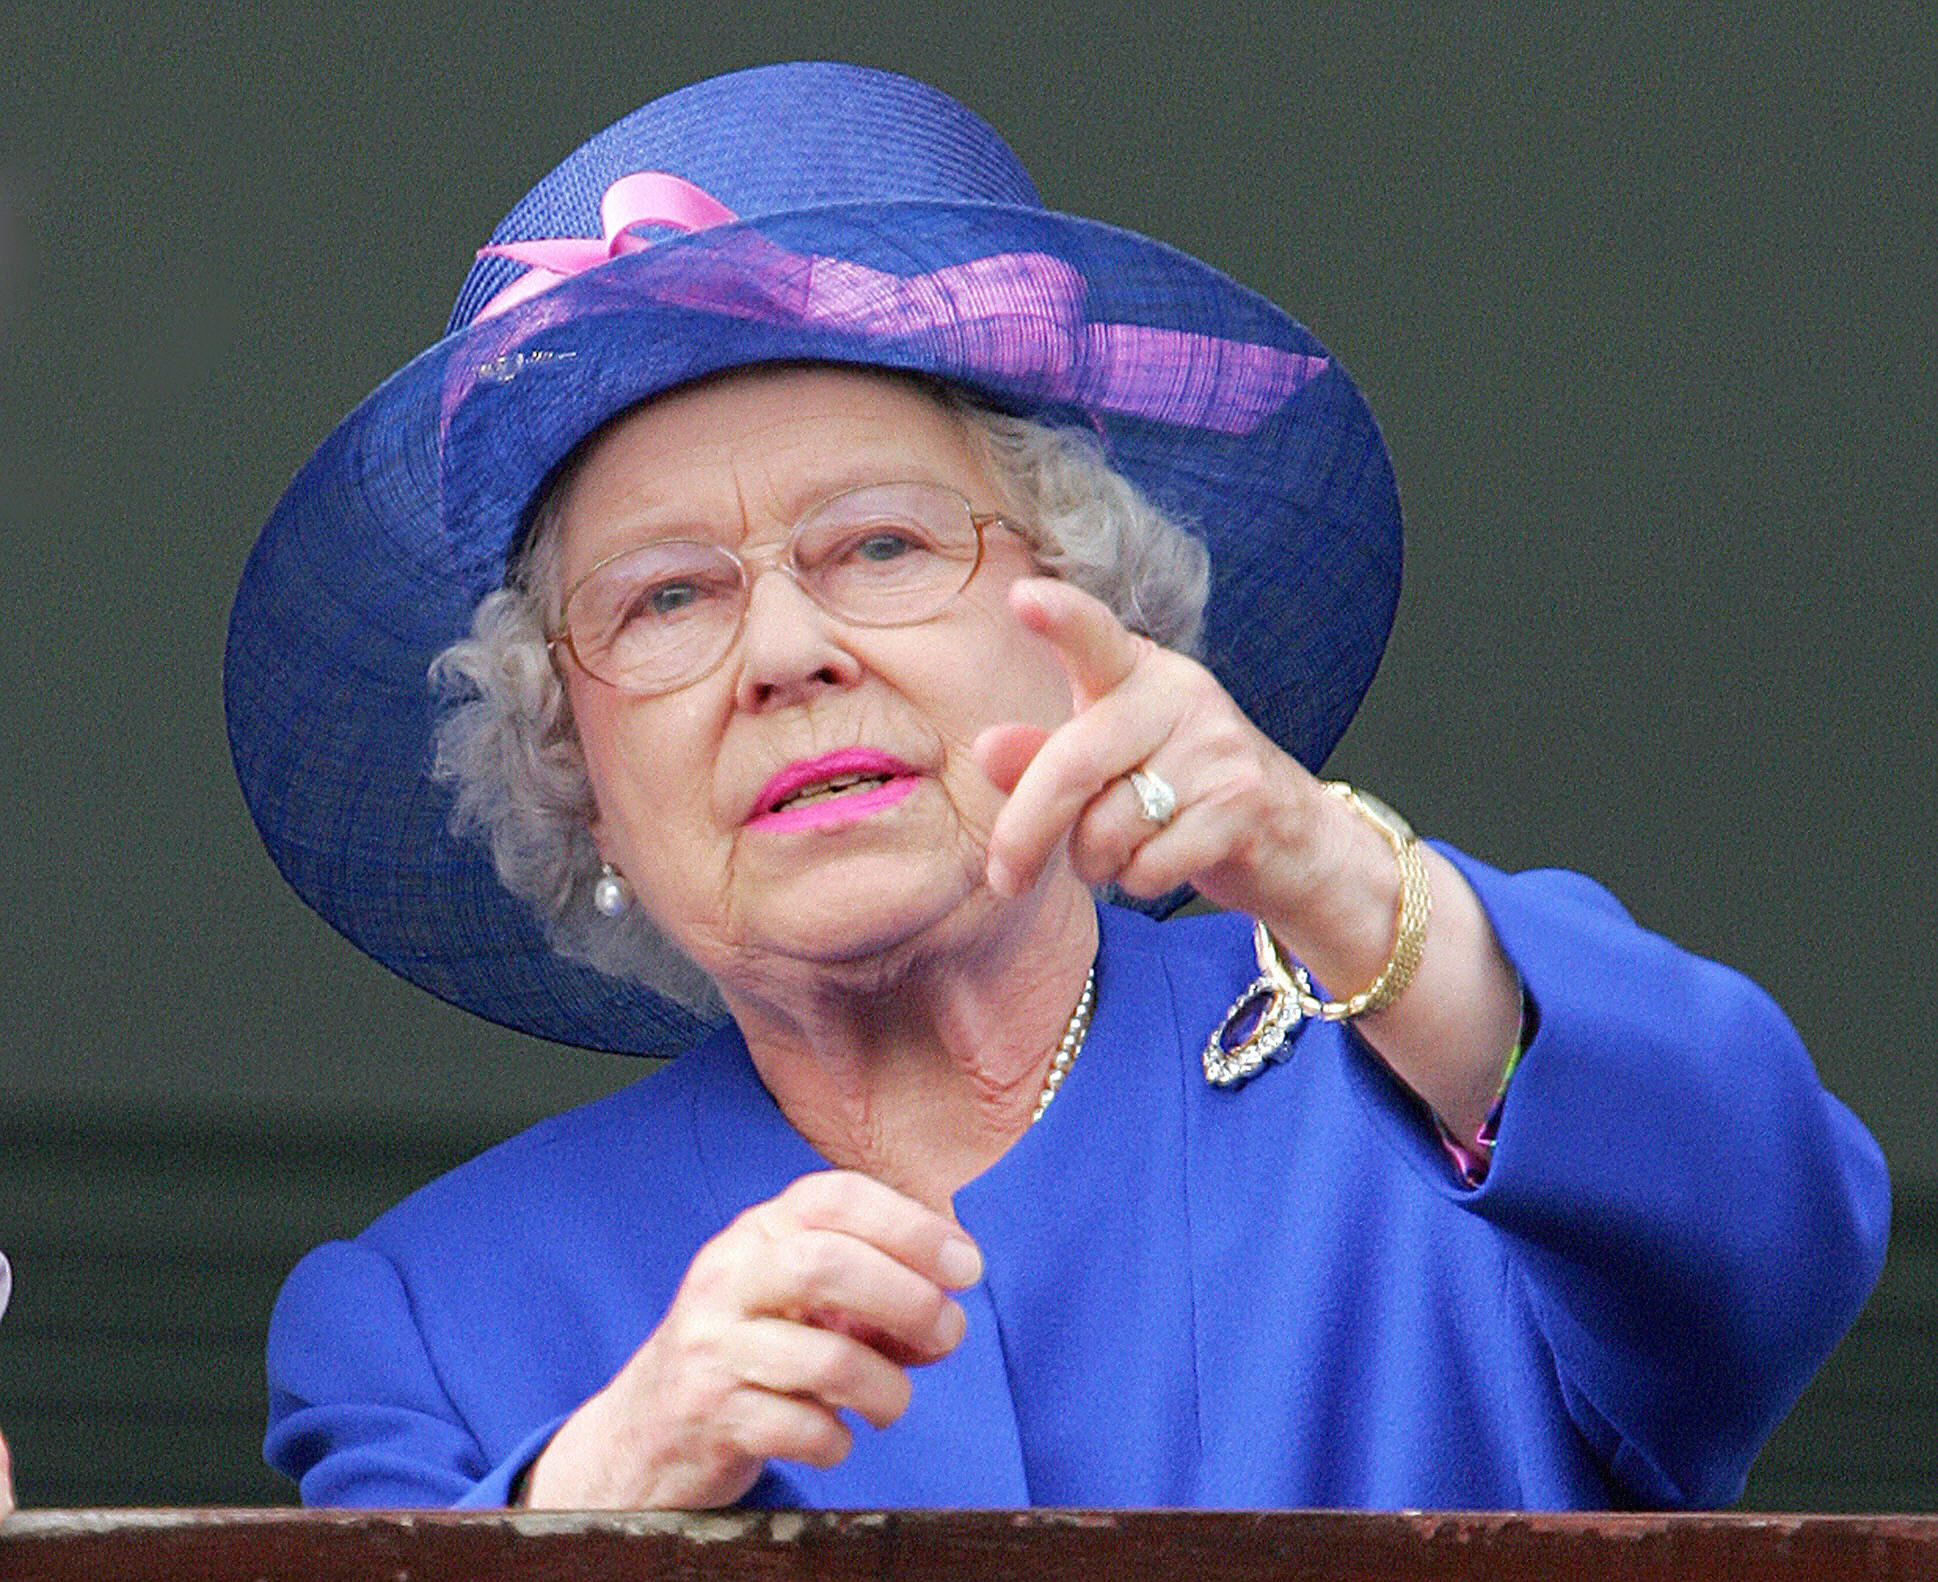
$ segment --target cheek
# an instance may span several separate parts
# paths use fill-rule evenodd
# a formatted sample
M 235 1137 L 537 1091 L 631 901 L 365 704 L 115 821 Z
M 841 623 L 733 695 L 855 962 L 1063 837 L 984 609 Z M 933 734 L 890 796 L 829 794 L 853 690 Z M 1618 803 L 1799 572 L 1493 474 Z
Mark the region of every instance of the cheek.
M 574 717 L 595 803 L 593 827 L 610 859 L 618 860 L 617 849 L 645 837 L 658 838 L 670 828 L 694 823 L 707 812 L 711 758 L 698 750 L 703 733 L 688 699 L 633 699 L 600 687 L 595 694 L 589 685 L 573 692 Z

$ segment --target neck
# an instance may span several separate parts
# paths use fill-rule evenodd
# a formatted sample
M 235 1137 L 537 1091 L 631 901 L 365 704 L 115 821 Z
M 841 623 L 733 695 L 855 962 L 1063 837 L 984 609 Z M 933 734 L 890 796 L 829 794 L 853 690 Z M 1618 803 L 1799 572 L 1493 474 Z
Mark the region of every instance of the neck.
M 909 950 L 905 960 L 874 965 L 864 974 L 812 971 L 761 984 L 759 991 L 722 987 L 762 1079 L 791 1124 L 834 1166 L 863 1171 L 946 1213 L 953 1192 L 994 1163 L 1032 1123 L 1050 1066 L 1083 989 L 1097 946 L 1096 912 L 1089 893 L 1074 882 L 1004 908 L 997 927 L 954 945 Z

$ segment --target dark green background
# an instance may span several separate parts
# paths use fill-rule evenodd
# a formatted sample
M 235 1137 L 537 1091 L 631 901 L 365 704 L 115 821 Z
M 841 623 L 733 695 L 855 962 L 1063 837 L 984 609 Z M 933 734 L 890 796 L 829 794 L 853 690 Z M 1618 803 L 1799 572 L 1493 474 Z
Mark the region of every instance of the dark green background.
M 0 19 L 0 447 L 9 552 L 3 861 L 7 982 L 0 1011 L 0 1233 L 18 1268 L 17 1310 L 0 1329 L 0 1410 L 27 1499 L 76 1503 L 279 1497 L 251 1464 L 262 1310 L 286 1261 L 481 1141 L 630 1075 L 626 1063 L 522 1041 L 439 1006 L 360 959 L 281 888 L 229 778 L 218 699 L 222 629 L 239 561 L 283 483 L 342 412 L 439 330 L 471 251 L 535 177 L 593 129 L 682 81 L 766 59 L 831 55 L 910 71 L 945 86 L 1008 134 L 1053 204 L 1175 241 L 1292 308 L 1354 372 L 1388 433 L 1409 515 L 1408 585 L 1386 666 L 1333 768 L 1376 789 L 1420 825 L 1506 867 L 1566 863 L 1607 881 L 1645 923 L 1752 973 L 1797 1019 L 1827 1078 L 1881 1137 L 1902 1188 L 1888 1285 L 1835 1373 L 1759 1475 L 1766 1502 L 1922 1507 L 1938 1498 L 1933 1266 L 1938 1257 L 1928 966 L 1938 951 L 1933 825 L 1934 398 L 1933 23 L 1921 7 L 1252 8 L 1157 14 L 1123 3 L 875 8 L 379 4 L 356 8 L 10 7 Z

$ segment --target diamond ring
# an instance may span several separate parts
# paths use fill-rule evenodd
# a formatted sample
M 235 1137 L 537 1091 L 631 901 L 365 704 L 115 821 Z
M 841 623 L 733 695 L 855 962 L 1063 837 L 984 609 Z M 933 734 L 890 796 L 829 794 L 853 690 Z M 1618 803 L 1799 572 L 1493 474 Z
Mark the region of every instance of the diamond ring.
M 1177 799 L 1174 788 L 1164 779 L 1149 769 L 1140 767 L 1129 772 L 1127 778 L 1137 796 L 1143 817 L 1158 827 L 1166 825 L 1176 815 Z

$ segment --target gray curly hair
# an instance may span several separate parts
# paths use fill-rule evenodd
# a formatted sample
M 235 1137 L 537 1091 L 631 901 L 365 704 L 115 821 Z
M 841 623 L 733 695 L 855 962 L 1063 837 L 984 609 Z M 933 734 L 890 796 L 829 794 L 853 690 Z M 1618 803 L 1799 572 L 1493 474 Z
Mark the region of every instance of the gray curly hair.
M 439 652 L 428 672 L 439 711 L 433 776 L 453 790 L 452 833 L 487 845 L 501 883 L 532 908 L 556 952 L 618 978 L 644 982 L 705 1018 L 725 1011 L 711 982 L 637 906 L 616 919 L 603 916 L 590 902 L 602 861 L 589 830 L 596 809 L 568 701 L 544 634 L 556 628 L 561 607 L 559 517 L 586 442 L 558 472 L 532 514 L 530 531 L 502 586 L 476 608 L 470 634 Z M 1109 465 L 1094 433 L 1009 416 L 980 405 L 952 387 L 915 381 L 961 422 L 1016 501 L 1038 566 L 1098 597 L 1130 629 L 1183 652 L 1196 653 L 1209 585 L 1208 553 L 1197 537 Z

